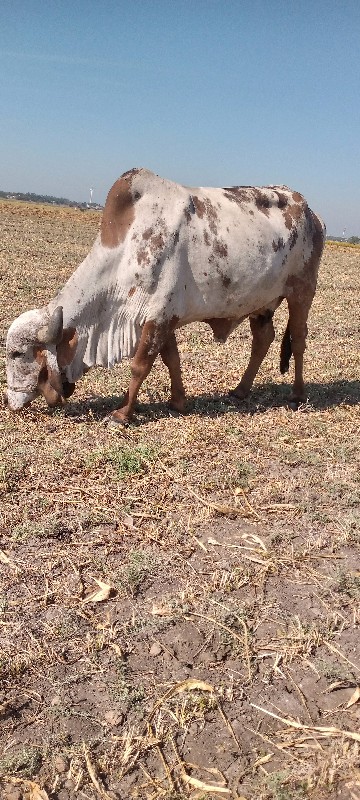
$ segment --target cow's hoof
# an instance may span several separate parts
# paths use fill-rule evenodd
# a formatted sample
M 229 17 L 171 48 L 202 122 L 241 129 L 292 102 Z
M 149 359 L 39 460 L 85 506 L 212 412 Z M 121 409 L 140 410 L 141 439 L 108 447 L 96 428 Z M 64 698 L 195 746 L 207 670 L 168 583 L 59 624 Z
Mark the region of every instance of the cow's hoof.
M 288 407 L 293 411 L 298 411 L 300 406 L 305 404 L 307 399 L 303 398 L 296 398 L 292 397 L 288 402 Z
M 119 429 L 126 428 L 130 425 L 129 421 L 117 415 L 116 417 L 114 413 L 105 417 L 103 421 L 108 427 Z
M 167 405 L 168 405 L 169 410 L 176 413 L 177 414 L 181 415 L 185 413 L 185 404 L 183 403 L 175 403 L 171 401 L 169 401 Z
M 297 411 L 299 407 L 299 401 L 295 400 L 289 400 L 288 403 L 288 408 L 293 411 Z
M 243 390 L 238 391 L 236 390 L 230 390 L 228 393 L 228 398 L 230 403 L 232 403 L 237 406 L 239 405 L 248 397 L 249 393 Z

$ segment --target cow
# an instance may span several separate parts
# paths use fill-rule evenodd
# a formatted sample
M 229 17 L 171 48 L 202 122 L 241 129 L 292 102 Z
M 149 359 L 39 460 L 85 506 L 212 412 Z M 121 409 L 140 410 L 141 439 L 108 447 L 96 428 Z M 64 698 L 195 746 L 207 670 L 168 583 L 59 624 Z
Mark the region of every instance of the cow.
M 71 395 L 79 378 L 94 365 L 110 367 L 127 357 L 133 357 L 129 387 L 119 408 L 111 413 L 110 423 L 126 425 L 131 419 L 139 390 L 159 353 L 169 372 L 171 388 L 170 406 L 180 413 L 184 410 L 185 396 L 175 331 L 186 324 L 201 320 L 209 324 L 216 340 L 223 342 L 245 318 L 249 318 L 252 335 L 251 357 L 240 382 L 230 394 L 236 404 L 248 395 L 260 366 L 274 338 L 273 315 L 284 298 L 288 306 L 288 321 L 282 342 L 280 364 L 281 373 L 288 371 L 290 356 L 294 356 L 295 374 L 290 404 L 295 408 L 306 399 L 303 377 L 303 361 L 307 332 L 307 319 L 316 288 L 318 269 L 325 238 L 325 226 L 317 215 L 311 211 L 302 195 L 284 186 L 209 188 L 190 188 L 162 178 L 143 168 L 135 168 L 123 174 L 110 189 L 103 212 L 99 233 L 89 253 L 54 299 L 46 307 L 24 312 L 10 326 L 7 337 L 6 365 L 8 389 L 5 399 L 10 409 L 16 411 L 30 404 L 37 395 L 43 395 L 49 406 L 61 404 Z

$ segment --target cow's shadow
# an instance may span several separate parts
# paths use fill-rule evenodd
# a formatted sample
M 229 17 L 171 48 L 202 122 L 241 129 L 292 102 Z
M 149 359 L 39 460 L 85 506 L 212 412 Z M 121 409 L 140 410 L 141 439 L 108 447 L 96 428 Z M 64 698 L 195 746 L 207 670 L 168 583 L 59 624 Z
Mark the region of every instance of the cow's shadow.
M 248 398 L 238 403 L 225 393 L 205 393 L 198 395 L 187 395 L 186 411 L 181 416 L 196 415 L 203 417 L 218 417 L 222 415 L 229 415 L 240 414 L 253 416 L 267 412 L 272 408 L 287 407 L 291 392 L 289 384 L 278 384 L 270 382 L 256 385 Z M 360 404 L 360 381 L 339 380 L 331 383 L 307 383 L 307 389 L 308 401 L 300 406 L 300 411 L 308 413 L 328 409 L 342 405 L 355 406 Z M 112 396 L 107 397 L 96 396 L 80 403 L 75 401 L 69 403 L 64 410 L 66 416 L 83 419 L 88 413 L 97 421 L 103 421 L 110 413 L 121 405 L 122 396 Z M 145 424 L 154 419 L 172 416 L 180 416 L 170 409 L 168 405 L 159 399 L 148 389 L 148 402 L 137 403 L 134 420 L 134 424 L 139 425 Z

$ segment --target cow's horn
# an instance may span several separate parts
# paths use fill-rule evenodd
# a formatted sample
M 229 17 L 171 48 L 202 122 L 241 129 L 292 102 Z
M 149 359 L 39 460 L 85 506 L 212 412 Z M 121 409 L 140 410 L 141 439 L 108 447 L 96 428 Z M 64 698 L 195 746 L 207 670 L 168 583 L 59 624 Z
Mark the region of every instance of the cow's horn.
M 37 336 L 40 343 L 49 344 L 55 344 L 61 341 L 63 330 L 63 308 L 59 305 L 54 311 L 47 324 L 39 329 Z

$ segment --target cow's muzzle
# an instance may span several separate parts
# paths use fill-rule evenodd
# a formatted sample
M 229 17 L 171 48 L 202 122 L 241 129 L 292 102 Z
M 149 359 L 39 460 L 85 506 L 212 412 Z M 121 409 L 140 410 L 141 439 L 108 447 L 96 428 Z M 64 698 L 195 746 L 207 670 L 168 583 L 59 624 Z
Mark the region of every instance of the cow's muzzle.
M 37 394 L 36 392 L 25 392 L 18 390 L 9 389 L 3 393 L 3 401 L 4 405 L 12 411 L 19 411 L 24 408 L 28 407 L 35 398 Z

